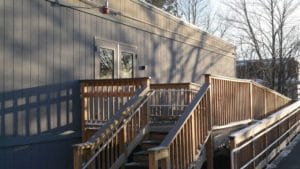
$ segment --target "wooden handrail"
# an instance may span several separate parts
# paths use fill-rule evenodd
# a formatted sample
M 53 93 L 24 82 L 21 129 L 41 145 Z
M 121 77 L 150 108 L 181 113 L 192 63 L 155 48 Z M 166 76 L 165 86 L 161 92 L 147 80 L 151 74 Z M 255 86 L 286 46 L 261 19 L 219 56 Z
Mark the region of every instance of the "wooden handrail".
M 275 113 L 260 121 L 250 126 L 238 131 L 231 134 L 230 137 L 230 138 L 235 139 L 235 144 L 237 144 L 237 145 L 245 141 L 247 141 L 247 139 L 255 136 L 256 135 L 269 128 L 276 123 L 280 121 L 289 115 L 294 111 L 298 109 L 300 109 L 300 101 L 298 101 L 288 106 L 281 109 Z
M 284 106 L 290 103 L 291 99 L 275 91 L 261 85 L 251 80 L 243 79 L 238 79 L 227 77 L 212 75 L 206 75 L 206 77 L 210 79 L 212 94 L 212 104 L 213 126 L 222 126 L 237 122 L 237 121 L 252 120 L 259 120 L 264 118 L 271 114 L 275 111 Z
M 275 113 L 264 119 L 246 128 L 234 133 L 230 135 L 231 162 L 231 169 L 248 168 L 248 167 L 255 168 L 263 168 L 268 162 L 274 158 L 277 153 L 281 151 L 284 147 L 294 136 L 300 132 L 300 100 L 288 106 L 283 108 Z
M 185 89 L 194 90 L 198 91 L 199 90 L 201 86 L 199 84 L 193 83 L 162 83 L 158 84 L 150 84 L 150 88 L 153 90 L 158 89 Z
M 173 128 L 170 130 L 168 134 L 160 145 L 162 147 L 169 147 L 170 145 L 174 140 L 177 136 L 179 131 L 183 128 L 185 123 L 187 123 L 187 121 L 192 115 L 202 99 L 206 93 L 209 89 L 209 85 L 205 84 L 196 95 L 195 98 L 185 111 Z
M 128 100 L 135 95 L 138 90 L 150 85 L 150 78 L 139 78 L 135 79 L 116 79 L 94 80 L 80 80 L 81 92 L 80 94 L 82 102 L 82 125 L 83 137 L 82 141 L 85 142 L 90 136 L 89 132 L 89 128 L 95 126 L 99 126 L 103 125 L 107 121 L 117 112 L 121 109 Z
M 140 83 L 144 83 L 148 80 L 152 78 L 150 77 L 144 77 L 140 78 L 131 78 L 115 79 L 100 79 L 80 80 L 80 83 L 93 84 L 100 84 L 104 85 L 111 84 L 117 84 L 122 85 L 128 83 L 126 84 L 130 83 L 134 83 L 138 84 Z M 146 83 L 145 85 L 147 85 Z
M 151 84 L 150 86 L 151 90 L 154 90 L 155 92 L 150 101 L 151 121 L 154 123 L 163 121 L 174 122 L 178 120 L 178 119 L 182 114 L 184 110 L 191 102 L 193 98 L 199 89 L 199 85 L 192 83 L 181 83 L 175 84 L 171 83 L 165 83 L 163 84 Z
M 120 166 L 126 160 L 128 153 L 130 153 L 136 145 L 132 145 L 135 139 L 141 139 L 146 132 L 143 130 L 146 130 L 149 122 L 149 118 L 148 103 L 147 105 L 148 100 L 153 93 L 154 92 L 150 92 L 149 86 L 138 90 L 136 94 L 127 102 L 123 108 L 119 111 L 103 126 L 91 137 L 84 143 L 74 145 L 74 169 L 83 169 L 89 166 L 101 165 L 105 168 Z M 102 152 L 105 150 L 111 152 L 110 157 L 104 157 Z M 106 161 L 105 162 L 105 158 L 110 158 L 110 162 Z M 139 119 L 138 122 L 134 120 Z M 136 126 L 129 126 L 133 124 Z
M 257 86 L 258 87 L 265 89 L 284 98 L 284 99 L 291 100 L 291 98 L 287 97 L 284 95 L 263 85 L 254 81 L 250 79 L 243 79 L 231 77 L 229 77 L 218 75 L 209 74 L 205 74 L 205 75 L 210 77 L 211 78 L 215 79 L 224 80 L 235 82 L 246 83 L 252 83 L 252 84 Z
M 196 152 L 199 148 L 201 144 L 205 144 L 205 140 L 209 137 L 209 131 L 211 130 L 211 126 L 208 124 L 209 118 L 208 114 L 209 112 L 209 93 L 208 95 L 209 88 L 209 84 L 204 84 L 194 98 L 192 102 L 185 110 L 183 114 L 178 121 L 165 138 L 161 144 L 157 147 L 148 150 L 149 152 L 149 169 L 158 169 L 158 161 L 161 160 L 162 168 L 178 168 L 183 169 L 188 167 L 196 158 L 197 153 Z M 205 122 L 206 120 L 206 124 L 201 122 Z

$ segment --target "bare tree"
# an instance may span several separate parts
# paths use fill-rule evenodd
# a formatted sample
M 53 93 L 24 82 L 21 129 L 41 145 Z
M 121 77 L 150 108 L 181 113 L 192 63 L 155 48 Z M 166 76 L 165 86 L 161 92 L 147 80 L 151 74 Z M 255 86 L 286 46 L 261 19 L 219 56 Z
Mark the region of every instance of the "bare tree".
M 176 0 L 175 3 L 178 10 L 177 9 L 179 17 L 180 16 L 190 23 L 191 23 L 200 27 L 204 30 L 208 32 L 217 36 L 222 37 L 226 34 L 230 27 L 230 25 L 224 20 L 220 18 L 220 13 L 217 12 L 219 11 L 212 10 L 212 6 L 210 5 L 209 0 Z
M 253 59 L 258 60 L 257 68 L 256 71 L 263 72 L 264 78 L 270 85 L 270 87 L 284 93 L 287 91 L 286 87 L 288 82 L 292 80 L 295 74 L 291 73 L 287 74 L 290 63 L 292 59 L 299 57 L 299 33 L 296 29 L 296 25 L 292 22 L 293 15 L 298 5 L 296 0 L 231 0 L 226 2 L 226 5 L 232 13 L 225 20 L 232 25 L 235 30 L 232 36 L 236 41 L 239 47 L 238 54 L 245 57 L 247 59 Z M 297 73 L 297 69 L 293 72 Z
M 177 2 L 180 13 L 188 22 L 193 24 L 198 25 L 202 22 L 202 18 L 206 16 L 206 13 L 208 9 L 208 1 L 206 0 L 177 0 Z

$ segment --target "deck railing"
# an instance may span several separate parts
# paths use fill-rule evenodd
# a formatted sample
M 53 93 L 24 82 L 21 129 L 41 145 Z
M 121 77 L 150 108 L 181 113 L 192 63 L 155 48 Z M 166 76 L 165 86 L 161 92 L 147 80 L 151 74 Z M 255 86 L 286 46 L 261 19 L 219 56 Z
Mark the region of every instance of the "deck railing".
M 134 79 L 122 79 L 100 80 L 86 80 L 80 81 L 81 89 L 82 111 L 82 121 L 83 137 L 83 141 L 87 140 L 89 136 L 88 131 L 85 134 L 85 129 L 96 129 L 101 126 L 117 112 L 118 112 L 123 105 L 129 100 L 133 97 L 137 90 L 147 87 L 150 82 L 150 78 L 138 78 Z
M 131 97 L 128 102 L 101 127 L 97 132 L 84 143 L 78 144 L 73 146 L 74 156 L 74 169 L 87 169 L 102 168 L 100 169 L 119 168 L 125 162 L 128 156 L 148 131 L 149 123 L 149 111 L 148 100 L 153 93 L 154 92 L 150 92 L 149 86 L 137 90 L 137 94 Z
M 295 103 L 284 108 L 264 119 L 242 130 L 232 134 L 230 137 L 231 161 L 231 169 L 258 168 L 264 168 L 266 164 L 276 156 L 286 145 L 294 136 L 300 132 L 300 101 Z
M 212 93 L 212 104 L 213 126 L 223 126 L 235 122 L 247 120 L 259 120 L 266 117 L 285 105 L 286 105 L 292 100 L 286 97 L 279 93 L 263 86 L 250 80 L 238 79 L 219 76 L 213 76 L 209 76 L 211 87 Z
M 199 153 L 203 152 L 203 146 L 207 141 L 210 135 L 211 125 L 210 126 L 209 105 L 209 85 L 204 85 L 200 90 L 195 96 L 192 102 L 186 109 L 183 114 L 175 125 L 168 134 L 161 144 L 157 147 L 153 148 L 149 150 L 149 169 L 158 169 L 159 165 L 159 160 L 161 165 L 160 167 L 164 169 L 169 169 L 173 168 L 180 169 L 186 169 L 196 158 Z
M 182 114 L 184 110 L 191 102 L 193 98 L 199 89 L 200 87 L 199 85 L 192 83 L 178 83 L 176 84 L 151 84 L 151 90 L 155 91 L 155 92 L 151 98 L 150 101 L 151 120 L 153 123 L 161 121 L 176 121 Z

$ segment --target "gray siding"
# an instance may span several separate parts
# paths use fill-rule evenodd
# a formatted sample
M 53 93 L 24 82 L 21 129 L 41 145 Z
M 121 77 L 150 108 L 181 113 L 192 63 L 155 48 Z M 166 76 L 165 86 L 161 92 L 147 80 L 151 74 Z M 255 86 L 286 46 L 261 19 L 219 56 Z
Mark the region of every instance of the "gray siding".
M 235 76 L 233 51 L 233 47 L 220 40 L 200 31 L 183 24 L 178 20 L 169 17 L 158 10 L 146 7 L 132 0 L 111 0 L 111 5 L 114 10 L 121 11 L 122 16 L 109 16 L 100 14 L 97 10 L 74 9 L 57 5 L 52 5 L 46 0 L 0 0 L 0 150 L 0 163 L 1 169 L 28 168 L 44 168 L 48 165 L 52 168 L 71 168 L 71 145 L 80 139 L 80 107 L 79 84 L 78 79 L 94 79 L 94 37 L 98 37 L 137 46 L 138 57 L 136 63 L 135 73 L 137 77 L 152 76 L 152 82 L 192 82 L 201 83 L 201 73 L 211 73 L 229 76 Z M 137 70 L 137 66 L 147 65 L 147 70 Z M 68 130 L 75 133 L 68 135 L 60 135 Z M 50 158 L 49 152 L 55 157 Z M 75 5 L 82 5 L 78 1 Z M 54 138 L 50 143 L 49 138 Z

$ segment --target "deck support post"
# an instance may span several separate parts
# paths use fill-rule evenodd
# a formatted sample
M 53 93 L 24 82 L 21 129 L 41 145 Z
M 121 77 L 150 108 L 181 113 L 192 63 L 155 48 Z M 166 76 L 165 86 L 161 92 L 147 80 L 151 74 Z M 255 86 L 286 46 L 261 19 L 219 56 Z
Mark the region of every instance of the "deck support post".
M 170 155 L 169 150 L 170 149 L 164 148 L 162 149 L 153 149 L 149 151 L 149 169 L 157 169 L 159 168 L 158 163 L 158 161 L 161 161 L 161 169 L 171 169 Z
M 212 169 L 214 168 L 213 164 L 214 154 L 214 145 L 212 129 L 214 124 L 213 114 L 212 111 L 213 111 L 212 106 L 212 95 L 213 95 L 212 91 L 212 87 L 211 76 L 210 74 L 206 74 L 205 77 L 205 83 L 206 83 L 211 86 L 210 87 L 208 91 L 209 101 L 208 105 L 209 109 L 208 110 L 206 113 L 208 114 L 208 122 L 209 126 L 208 127 L 210 132 L 208 137 L 209 137 L 207 141 L 206 148 L 207 167 L 207 169 Z
M 73 148 L 73 165 L 74 169 L 81 169 L 82 160 L 81 155 L 82 157 L 82 151 L 79 147 L 75 146 Z

